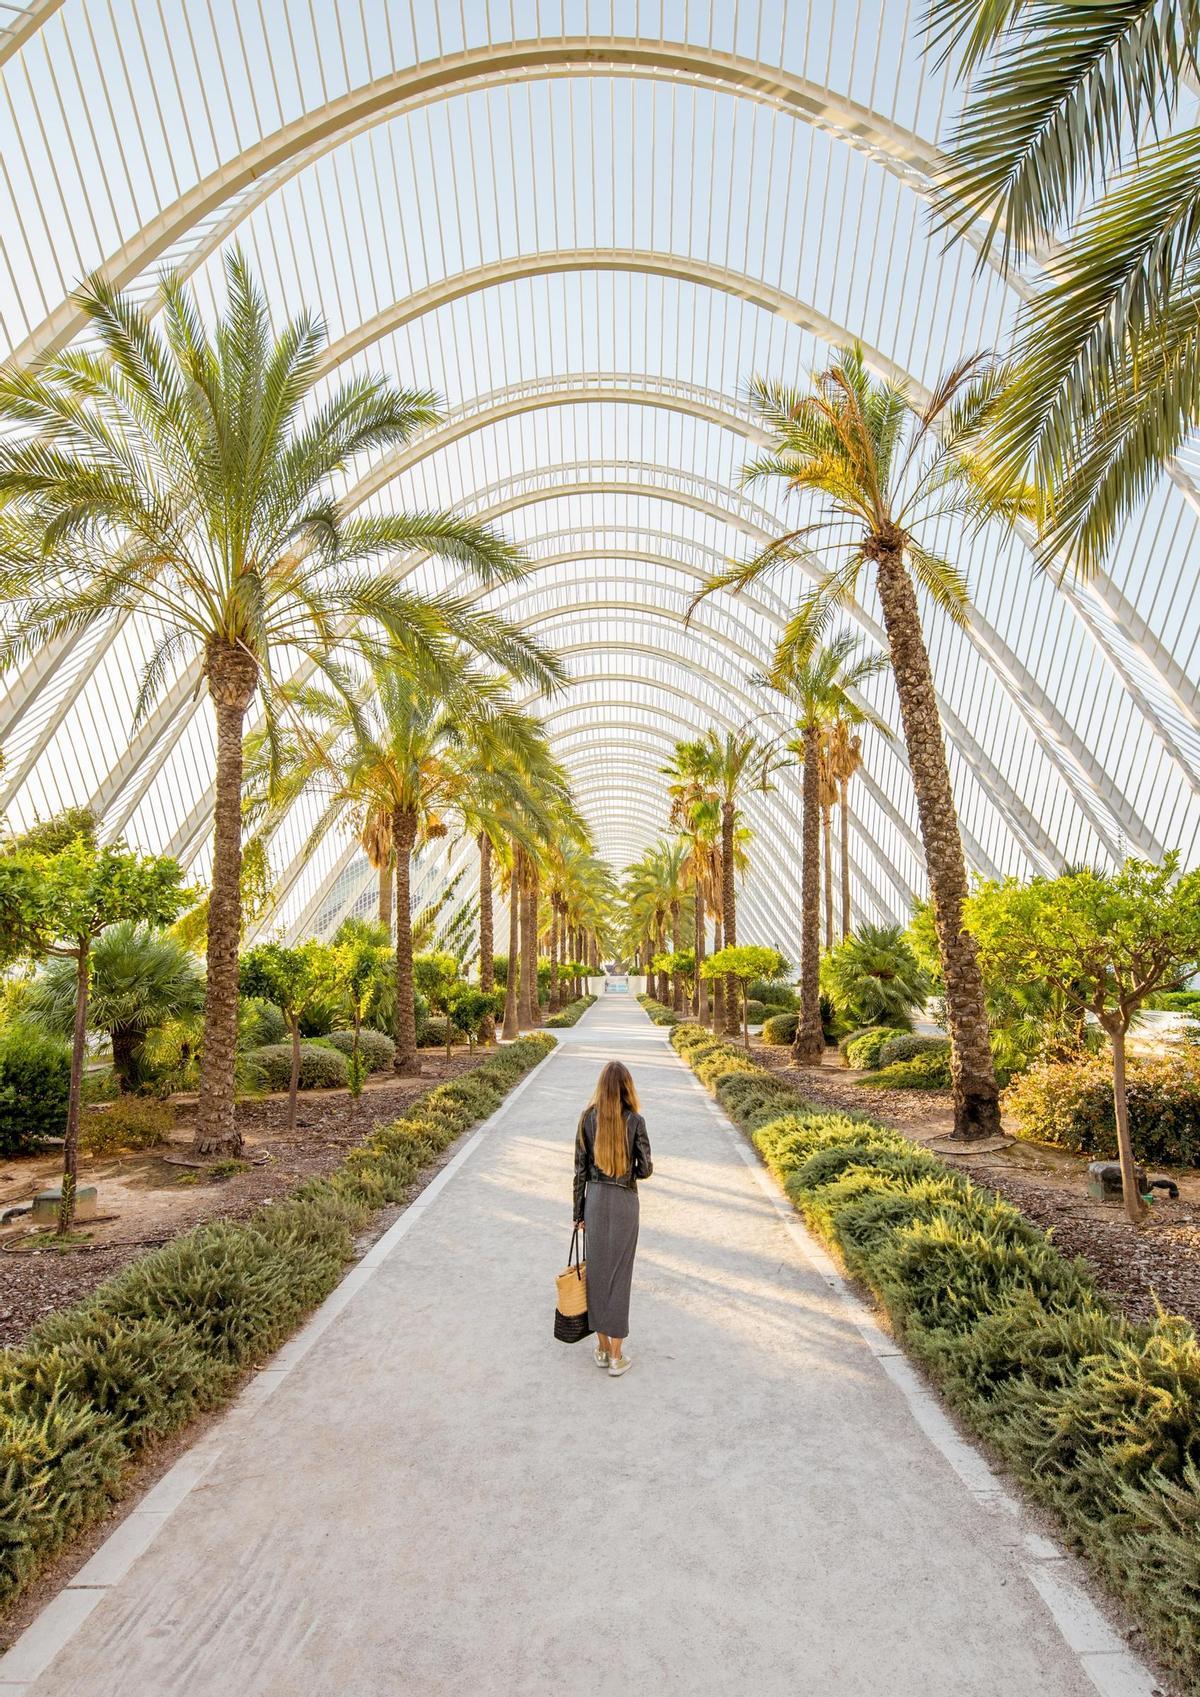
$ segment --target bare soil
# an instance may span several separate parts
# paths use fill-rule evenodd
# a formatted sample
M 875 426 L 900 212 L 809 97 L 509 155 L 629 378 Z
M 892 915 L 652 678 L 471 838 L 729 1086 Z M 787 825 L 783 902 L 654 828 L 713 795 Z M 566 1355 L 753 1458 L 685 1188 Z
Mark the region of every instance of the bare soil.
M 244 1218 L 267 1200 L 284 1195 L 306 1179 L 335 1170 L 351 1147 L 364 1140 L 378 1125 L 392 1122 L 413 1099 L 441 1082 L 462 1075 L 487 1058 L 489 1050 L 456 1050 L 448 1061 L 442 1051 L 423 1051 L 421 1075 L 397 1080 L 391 1073 L 368 1080 L 356 1102 L 345 1089 L 302 1092 L 299 1101 L 296 1131 L 287 1131 L 287 1094 L 274 1094 L 239 1102 L 236 1119 L 245 1141 L 245 1168 L 223 1177 L 215 1160 L 196 1163 L 190 1151 L 195 1098 L 175 1098 L 175 1127 L 169 1143 L 150 1150 L 80 1159 L 80 1183 L 97 1185 L 99 1218 L 79 1228 L 84 1241 L 70 1250 L 54 1249 L 39 1235 L 36 1248 L 24 1248 L 32 1233 L 26 1215 L 0 1228 L 0 1347 L 16 1343 L 42 1317 L 76 1303 L 128 1262 L 204 1222 Z M 57 1152 L 0 1160 L 0 1212 L 32 1199 L 37 1192 L 59 1181 L 62 1157 Z
M 1136 1320 L 1152 1319 L 1159 1305 L 1200 1327 L 1200 1172 L 1191 1168 L 1152 1168 L 1151 1175 L 1172 1177 L 1180 1189 L 1178 1201 L 1158 1192 L 1147 1222 L 1134 1228 L 1117 1205 L 1092 1201 L 1086 1194 L 1087 1158 L 1006 1136 L 1002 1147 L 977 1152 L 949 1142 L 953 1119 L 950 1091 L 885 1090 L 862 1083 L 868 1075 L 843 1066 L 838 1050 L 829 1050 L 821 1067 L 795 1068 L 788 1049 L 766 1046 L 753 1039 L 754 1058 L 791 1082 L 809 1102 L 831 1109 L 863 1113 L 930 1147 L 950 1164 L 963 1169 L 978 1183 L 991 1187 L 1049 1233 L 1062 1253 L 1087 1259 L 1100 1287 L 1114 1304 Z

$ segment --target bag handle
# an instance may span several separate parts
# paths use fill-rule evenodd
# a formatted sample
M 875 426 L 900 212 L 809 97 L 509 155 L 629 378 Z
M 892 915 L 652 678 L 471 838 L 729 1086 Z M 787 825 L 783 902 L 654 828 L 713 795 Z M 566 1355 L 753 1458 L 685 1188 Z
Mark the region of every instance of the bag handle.
M 568 1271 L 572 1270 L 572 1266 L 578 1277 L 582 1278 L 582 1268 L 579 1244 L 580 1228 L 576 1224 L 573 1229 L 570 1249 L 568 1257 Z

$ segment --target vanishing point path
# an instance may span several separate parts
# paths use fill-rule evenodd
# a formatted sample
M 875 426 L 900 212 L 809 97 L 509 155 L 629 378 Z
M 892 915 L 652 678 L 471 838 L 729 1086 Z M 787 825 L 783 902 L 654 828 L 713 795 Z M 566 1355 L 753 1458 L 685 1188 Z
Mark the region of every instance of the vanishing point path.
M 632 999 L 600 1001 L 414 1205 L 231 1412 L 161 1482 L 0 1665 L 0 1692 L 13 1697 L 511 1697 L 743 1693 L 750 1697 L 1078 1697 L 1150 1690 L 1098 1618 L 1050 1612 L 1066 1564 L 1004 1507 L 999 1484 L 924 1398 L 902 1356 L 853 1309 L 746 1158 L 745 1147 Z M 553 1281 L 568 1249 L 572 1132 L 600 1064 L 615 1055 L 629 1062 L 643 1096 L 657 1172 L 644 1186 L 628 1377 L 612 1382 L 593 1366 L 590 1343 L 565 1348 L 552 1339 Z

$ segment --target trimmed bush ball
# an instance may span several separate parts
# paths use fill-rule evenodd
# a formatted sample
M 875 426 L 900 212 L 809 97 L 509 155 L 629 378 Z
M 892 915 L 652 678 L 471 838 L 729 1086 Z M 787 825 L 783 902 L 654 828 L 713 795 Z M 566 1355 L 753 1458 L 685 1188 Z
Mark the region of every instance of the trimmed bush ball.
M 346 1057 L 337 1049 L 329 1046 L 327 1042 L 303 1042 L 300 1048 L 299 1089 L 306 1090 L 343 1087 L 348 1084 L 349 1071 Z M 291 1043 L 266 1045 L 252 1052 L 249 1058 L 263 1079 L 263 1086 L 267 1091 L 280 1092 L 289 1090 L 292 1061 Z
M 748 1000 L 746 1004 L 746 1016 L 748 1024 L 760 1024 L 767 1015 L 767 1007 L 763 1002 L 756 1000 Z
M 881 1056 L 886 1046 L 897 1037 L 896 1027 L 887 1026 L 875 1026 L 861 1029 L 852 1033 L 841 1041 L 841 1049 L 847 1066 L 862 1070 L 873 1070 L 882 1064 Z
M 782 980 L 755 980 L 750 983 L 747 993 L 748 999 L 782 1011 L 798 1011 L 798 999 L 795 989 Z
M 920 1055 L 949 1053 L 948 1038 L 925 1036 L 908 1033 L 893 1036 L 881 1049 L 877 1065 L 887 1067 L 899 1062 L 908 1061 Z
M 764 1044 L 771 1046 L 788 1046 L 794 1043 L 799 1017 L 794 1011 L 770 1016 L 764 1021 L 761 1034 Z
M 864 1084 L 884 1088 L 907 1089 L 946 1089 L 951 1086 L 950 1059 L 950 1044 L 944 1040 L 940 1051 L 925 1050 L 906 1060 L 894 1062 L 863 1080 Z
M 423 1048 L 434 1047 L 445 1047 L 447 1038 L 447 1026 L 449 1022 L 450 1040 L 451 1046 L 460 1046 L 466 1044 L 467 1040 L 466 1034 L 457 1028 L 443 1016 L 431 1016 L 418 1031 L 418 1046 Z
M 394 1041 L 383 1033 L 364 1027 L 359 1033 L 359 1054 L 369 1073 L 383 1072 L 391 1068 L 395 1051 Z M 349 1058 L 353 1051 L 354 1035 L 352 1031 L 337 1030 L 330 1033 L 322 1042 L 336 1049 Z
M 61 1136 L 65 1133 L 70 1080 L 70 1051 L 64 1042 L 27 1027 L 14 1026 L 0 1036 L 0 1155 L 12 1155 L 36 1151 L 48 1137 Z

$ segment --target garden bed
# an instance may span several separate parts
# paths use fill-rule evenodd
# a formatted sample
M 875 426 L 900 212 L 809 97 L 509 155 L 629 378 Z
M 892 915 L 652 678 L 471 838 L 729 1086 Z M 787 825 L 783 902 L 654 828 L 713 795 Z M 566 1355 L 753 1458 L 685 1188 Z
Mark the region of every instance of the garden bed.
M 398 1116 L 409 1103 L 435 1085 L 473 1070 L 495 1050 L 455 1050 L 448 1062 L 443 1051 L 422 1052 L 422 1076 L 398 1079 L 391 1075 L 370 1078 L 356 1102 L 345 1089 L 313 1091 L 300 1095 L 296 1132 L 287 1131 L 287 1094 L 241 1100 L 236 1111 L 249 1165 L 227 1177 L 212 1176 L 208 1167 L 173 1164 L 190 1160 L 194 1099 L 175 1101 L 176 1127 L 169 1146 L 132 1153 L 81 1158 L 80 1183 L 97 1185 L 101 1219 L 84 1227 L 92 1246 L 65 1253 L 50 1247 L 27 1253 L 12 1253 L 29 1229 L 25 1218 L 0 1230 L 0 1347 L 17 1343 L 40 1318 L 74 1304 L 127 1263 L 200 1224 L 219 1219 L 244 1219 L 264 1202 L 286 1194 L 303 1180 L 333 1172 L 349 1149 Z M 36 1191 L 58 1182 L 62 1157 L 53 1152 L 0 1160 L 0 1211 L 30 1199 Z
M 883 1091 L 860 1083 L 866 1075 L 844 1067 L 836 1049 L 827 1051 L 826 1064 L 819 1068 L 793 1068 L 789 1050 L 753 1044 L 754 1058 L 795 1086 L 810 1102 L 823 1108 L 863 1114 L 928 1146 L 981 1184 L 992 1187 L 1042 1228 L 1053 1232 L 1055 1244 L 1064 1254 L 1085 1256 L 1105 1294 L 1134 1320 L 1152 1320 L 1158 1304 L 1200 1326 L 1200 1171 L 1153 1167 L 1152 1172 L 1169 1172 L 1181 1188 L 1178 1202 L 1157 1196 L 1147 1223 L 1135 1229 L 1118 1206 L 1090 1201 L 1085 1192 L 1087 1158 L 1017 1140 L 991 1153 L 959 1153 L 943 1140 L 952 1130 L 953 1116 L 950 1091 Z

